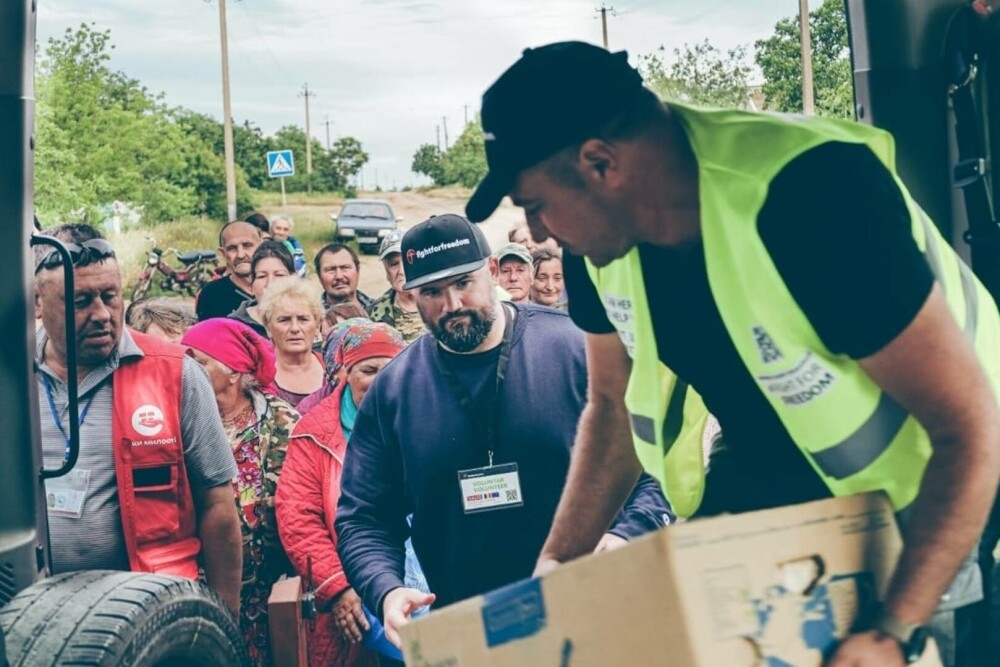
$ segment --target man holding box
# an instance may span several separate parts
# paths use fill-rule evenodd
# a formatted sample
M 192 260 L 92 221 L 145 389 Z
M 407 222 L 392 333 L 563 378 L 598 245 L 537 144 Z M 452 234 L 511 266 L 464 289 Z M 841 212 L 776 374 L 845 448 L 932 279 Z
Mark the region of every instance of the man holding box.
M 950 664 L 972 664 L 955 641 L 959 610 L 981 599 L 981 583 L 973 552 L 993 501 L 1000 475 L 1000 414 L 994 392 L 1000 379 L 1000 321 L 993 300 L 949 246 L 895 174 L 893 139 L 884 132 L 854 123 L 664 105 L 646 89 L 625 55 L 578 42 L 529 49 L 484 95 L 482 114 L 489 173 L 468 204 L 469 219 L 482 221 L 508 193 L 524 209 L 534 238 L 556 237 L 567 250 L 565 272 L 573 319 L 585 330 L 592 391 L 580 425 L 572 474 L 537 569 L 540 573 L 590 550 L 644 466 L 662 480 L 677 514 L 744 511 L 884 489 L 902 517 L 906 546 L 875 626 L 848 638 L 831 659 L 831 666 L 899 666 L 919 655 L 930 629 L 938 639 Z M 727 446 L 713 456 L 707 485 L 699 451 L 673 440 L 671 427 L 687 410 L 676 388 L 695 389 L 721 424 Z

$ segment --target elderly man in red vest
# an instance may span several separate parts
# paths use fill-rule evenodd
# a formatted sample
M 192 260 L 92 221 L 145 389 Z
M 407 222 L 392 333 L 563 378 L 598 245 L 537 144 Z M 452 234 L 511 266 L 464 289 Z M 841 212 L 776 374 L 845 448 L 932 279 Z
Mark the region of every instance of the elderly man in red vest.
M 58 252 L 37 249 L 34 290 L 36 314 L 42 325 L 36 336 L 40 418 L 45 466 L 59 467 L 68 451 L 67 348 L 75 344 L 79 399 L 80 453 L 77 464 L 68 475 L 46 481 L 53 572 L 89 569 L 117 569 L 198 577 L 199 558 L 209 585 L 237 612 L 242 571 L 240 533 L 231 484 L 237 469 L 217 412 L 212 388 L 203 369 L 179 346 L 124 329 L 121 276 L 112 246 L 88 225 L 65 225 L 46 231 L 66 244 L 74 263 L 75 338 L 67 341 L 63 273 Z

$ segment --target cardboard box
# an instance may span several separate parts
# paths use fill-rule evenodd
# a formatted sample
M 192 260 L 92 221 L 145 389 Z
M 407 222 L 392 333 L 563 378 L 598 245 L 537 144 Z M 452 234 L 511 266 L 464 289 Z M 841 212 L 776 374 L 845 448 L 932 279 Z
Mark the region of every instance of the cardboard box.
M 274 584 L 268 599 L 268 619 L 271 644 L 272 662 L 275 667 L 308 667 L 308 659 L 305 622 L 302 617 L 302 585 L 301 578 L 297 576 L 280 580 Z
M 883 494 L 871 494 L 674 525 L 615 551 L 574 561 L 539 579 L 526 580 L 443 609 L 408 624 L 401 633 L 408 667 L 564 667 L 628 665 L 820 667 L 825 652 L 847 633 L 860 607 L 881 598 L 902 547 L 892 508 Z

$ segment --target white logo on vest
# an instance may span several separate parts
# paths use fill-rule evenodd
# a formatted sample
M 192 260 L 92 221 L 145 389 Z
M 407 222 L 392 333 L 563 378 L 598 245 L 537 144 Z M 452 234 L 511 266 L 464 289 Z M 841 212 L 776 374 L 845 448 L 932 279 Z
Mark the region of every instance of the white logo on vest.
M 131 420 L 132 426 L 136 432 L 143 436 L 150 437 L 158 435 L 163 429 L 165 424 L 163 412 L 159 407 L 152 405 L 142 405 L 134 411 Z
M 797 365 L 791 369 L 776 374 L 756 377 L 759 384 L 770 394 L 780 399 L 786 406 L 793 407 L 805 405 L 824 395 L 837 380 L 837 375 L 809 350 Z

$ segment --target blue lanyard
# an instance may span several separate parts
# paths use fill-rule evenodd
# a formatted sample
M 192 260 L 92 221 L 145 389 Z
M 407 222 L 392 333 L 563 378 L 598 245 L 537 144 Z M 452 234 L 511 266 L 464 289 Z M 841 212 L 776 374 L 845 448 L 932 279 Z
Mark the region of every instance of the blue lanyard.
M 66 443 L 65 456 L 64 461 L 68 460 L 71 447 L 71 441 L 62 424 L 53 397 L 49 378 L 43 373 L 41 373 L 42 380 L 44 385 L 52 419 L 60 433 L 61 433 Z M 85 403 L 79 417 L 79 427 L 83 426 L 90 406 L 94 397 L 93 393 L 90 398 Z

